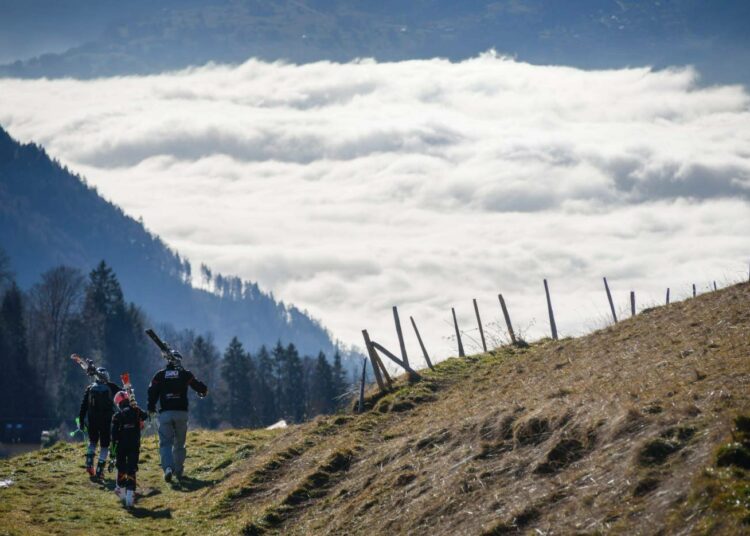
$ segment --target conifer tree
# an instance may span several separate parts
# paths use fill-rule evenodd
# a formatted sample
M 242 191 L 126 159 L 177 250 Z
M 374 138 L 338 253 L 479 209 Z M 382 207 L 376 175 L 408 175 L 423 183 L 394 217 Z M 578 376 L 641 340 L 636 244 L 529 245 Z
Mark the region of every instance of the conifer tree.
M 289 406 L 287 398 L 285 385 L 286 381 L 286 352 L 279 339 L 272 351 L 273 375 L 273 381 L 274 399 L 276 403 L 276 419 L 287 418 L 289 414 Z
M 256 356 L 256 380 L 253 392 L 253 398 L 257 411 L 260 426 L 268 426 L 278 421 L 279 418 L 276 406 L 274 365 L 268 352 L 265 346 L 262 345 Z
M 337 348 L 334 354 L 334 362 L 332 370 L 332 390 L 335 401 L 335 407 L 340 407 L 344 404 L 342 396 L 347 390 L 348 386 L 346 379 L 346 373 L 343 367 L 340 353 Z
M 2 353 L 2 376 L 6 376 L 9 380 L 0 394 L 4 414 L 12 418 L 40 418 L 46 416 L 47 402 L 46 391 L 39 385 L 37 377 L 29 363 L 23 300 L 22 293 L 13 281 L 4 295 L 0 307 L 0 326 L 2 342 L 0 349 Z
M 134 304 L 126 304 L 119 281 L 111 268 L 102 260 L 89 275 L 89 283 L 86 289 L 82 314 L 85 332 L 82 337 L 87 343 L 78 351 L 104 364 L 109 369 L 114 381 L 123 372 L 128 371 L 135 385 L 147 385 L 151 373 L 143 333 L 143 314 Z
M 323 414 L 330 414 L 334 409 L 334 404 L 333 375 L 332 370 L 324 354 L 320 352 L 315 362 L 313 373 L 311 379 L 310 406 L 312 415 Z
M 251 394 L 253 370 L 253 365 L 250 357 L 245 351 L 240 341 L 235 336 L 230 342 L 225 352 L 221 370 L 221 374 L 224 381 L 225 392 L 223 397 L 224 415 L 231 425 L 235 427 L 248 427 L 257 424 Z
M 216 367 L 219 361 L 219 357 L 218 352 L 210 337 L 197 336 L 193 342 L 190 354 L 192 359 L 192 372 L 208 386 L 210 392 L 214 392 L 216 387 L 215 376 Z M 209 396 L 202 400 L 198 400 L 192 411 L 198 424 L 207 428 L 215 428 L 218 424 L 216 413 L 215 397 Z
M 303 421 L 305 416 L 306 394 L 302 364 L 299 355 L 295 346 L 290 343 L 285 350 L 285 358 L 281 376 L 286 411 L 285 416 L 292 422 L 298 423 Z

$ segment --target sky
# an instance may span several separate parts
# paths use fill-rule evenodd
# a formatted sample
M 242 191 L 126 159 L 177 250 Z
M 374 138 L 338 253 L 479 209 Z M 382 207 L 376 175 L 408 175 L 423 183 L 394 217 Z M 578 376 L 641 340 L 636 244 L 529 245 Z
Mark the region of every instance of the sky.
M 579 335 L 607 324 L 609 312 L 601 278 L 607 275 L 621 317 L 629 316 L 628 293 L 635 290 L 638 309 L 662 303 L 668 286 L 674 299 L 687 297 L 694 282 L 700 292 L 747 278 L 750 243 L 750 96 L 743 86 L 701 86 L 699 73 L 687 65 L 656 72 L 648 67 L 594 71 L 558 66 L 533 66 L 489 52 L 459 63 L 438 59 L 382 63 L 366 60 L 343 64 L 324 62 L 301 65 L 250 61 L 238 66 L 212 65 L 170 73 L 84 81 L 0 79 L 0 123 L 21 141 L 35 141 L 164 239 L 197 266 L 202 262 L 221 272 L 253 280 L 285 302 L 307 309 L 345 343 L 361 345 L 361 328 L 392 351 L 397 349 L 391 306 L 398 305 L 411 359 L 418 361 L 419 347 L 408 320 L 413 315 L 433 359 L 456 354 L 450 307 L 455 307 L 469 351 L 479 347 L 472 300 L 476 297 L 490 344 L 504 340 L 497 294 L 503 292 L 516 330 L 530 339 L 550 333 L 542 279 L 548 278 L 560 336 Z

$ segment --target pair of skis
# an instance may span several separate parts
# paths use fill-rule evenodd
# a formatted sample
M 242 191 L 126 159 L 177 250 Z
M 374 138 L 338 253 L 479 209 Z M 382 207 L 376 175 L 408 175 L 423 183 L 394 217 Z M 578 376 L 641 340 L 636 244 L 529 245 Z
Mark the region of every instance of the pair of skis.
M 153 329 L 148 329 L 144 331 L 152 340 L 160 350 L 164 359 L 169 362 L 179 366 L 181 365 L 179 353 L 172 349 L 170 345 L 165 342 L 155 333 Z

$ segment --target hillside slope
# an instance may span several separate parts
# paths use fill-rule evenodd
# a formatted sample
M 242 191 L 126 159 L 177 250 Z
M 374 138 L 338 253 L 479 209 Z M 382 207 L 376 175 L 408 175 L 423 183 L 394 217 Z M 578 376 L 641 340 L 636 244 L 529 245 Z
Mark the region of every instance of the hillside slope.
M 316 355 L 320 350 L 331 355 L 335 345 L 326 329 L 300 309 L 276 301 L 273 296 L 260 290 L 257 285 L 231 278 L 232 288 L 222 296 L 190 286 L 190 265 L 140 222 L 128 216 L 118 207 L 102 198 L 79 177 L 49 158 L 43 149 L 33 144 L 20 144 L 0 127 L 0 246 L 9 256 L 19 284 L 26 288 L 38 281 L 41 273 L 62 264 L 80 269 L 87 274 L 102 258 L 114 269 L 128 299 L 144 309 L 154 321 L 171 323 L 177 329 L 191 328 L 199 333 L 212 332 L 220 346 L 226 345 L 232 336 L 237 336 L 252 350 L 263 344 L 271 346 L 278 341 L 294 343 L 303 354 Z
M 750 428 L 750 284 L 746 283 L 653 310 L 582 338 L 534 343 L 530 348 L 503 347 L 488 354 L 444 361 L 420 381 L 382 397 L 372 394 L 365 415 L 337 415 L 280 431 L 191 432 L 188 470 L 192 477 L 183 488 L 170 489 L 159 480 L 153 439 L 146 443 L 140 483 L 147 494 L 131 514 L 118 507 L 114 497 L 83 479 L 82 446 L 65 445 L 0 463 L 0 479 L 13 479 L 12 486 L 0 489 L 0 532 L 11 534 L 83 534 L 106 524 L 160 534 L 322 534 L 747 534 L 750 522 Z

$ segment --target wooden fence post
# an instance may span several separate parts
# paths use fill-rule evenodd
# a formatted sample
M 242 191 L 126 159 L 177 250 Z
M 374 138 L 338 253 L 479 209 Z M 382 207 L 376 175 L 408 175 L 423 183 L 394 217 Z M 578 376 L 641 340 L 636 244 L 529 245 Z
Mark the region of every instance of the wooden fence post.
M 617 323 L 618 321 L 615 310 L 612 297 L 611 294 L 606 277 L 603 278 L 606 293 L 609 304 L 613 318 L 614 322 Z
M 434 369 L 433 364 L 432 364 L 419 332 L 413 317 L 410 316 L 410 320 L 411 322 L 426 362 L 428 366 L 431 370 Z
M 714 291 L 717 291 L 718 290 L 717 286 L 716 281 L 713 281 L 713 287 Z
M 397 307 L 393 305 L 393 315 L 400 347 L 401 355 L 402 359 L 408 366 L 409 364 L 400 322 Z
M 550 296 L 547 280 L 544 278 L 544 284 L 549 315 L 551 331 L 552 333 L 552 337 L 554 340 L 558 340 L 558 335 L 552 306 Z
M 631 314 L 631 316 L 635 316 L 636 314 L 635 291 L 631 291 L 630 294 Z
M 373 372 L 381 392 L 385 392 L 386 390 L 381 373 L 380 367 L 382 366 L 379 359 L 372 346 L 367 330 L 362 330 L 362 332 L 366 347 L 372 366 Z
M 363 414 L 364 408 L 364 395 L 366 374 L 366 370 L 367 358 L 363 359 L 363 364 L 361 382 L 359 398 L 359 403 L 358 412 Z
M 473 304 L 478 324 L 481 339 L 483 350 L 486 354 L 487 348 L 484 334 L 480 316 L 476 299 L 473 299 Z
M 504 317 L 506 325 L 512 344 L 516 345 L 517 341 L 513 330 L 510 317 L 502 294 L 498 295 L 501 307 Z
M 420 380 L 421 376 L 408 365 L 383 346 L 375 341 L 371 341 L 372 347 L 377 350 L 383 353 L 387 357 L 397 364 L 410 374 L 409 375 Z
M 692 287 L 692 295 L 694 299 L 696 296 L 696 286 L 693 282 Z
M 457 340 L 458 347 L 459 357 L 465 357 L 464 348 L 463 349 L 462 341 L 458 325 L 456 316 L 455 309 L 451 308 L 454 324 Z
M 666 293 L 666 305 L 669 305 L 670 301 L 670 290 L 671 289 L 667 288 Z

